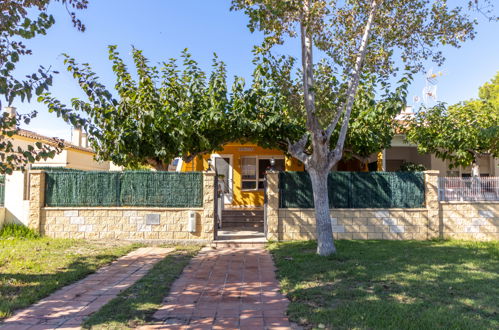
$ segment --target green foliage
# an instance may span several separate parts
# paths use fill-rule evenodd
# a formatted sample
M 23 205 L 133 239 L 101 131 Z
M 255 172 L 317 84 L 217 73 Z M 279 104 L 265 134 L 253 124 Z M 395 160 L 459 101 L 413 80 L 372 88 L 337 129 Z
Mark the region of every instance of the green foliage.
M 423 68 L 424 62 L 429 59 L 438 64 L 443 63 L 444 58 L 439 46 L 446 45 L 457 47 L 463 42 L 476 36 L 475 26 L 479 23 L 471 17 L 468 12 L 478 12 L 493 20 L 497 20 L 492 15 L 493 6 L 491 0 L 473 1 L 457 1 L 453 2 L 420 0 L 414 1 L 392 0 L 390 1 L 377 1 L 377 7 L 369 40 L 369 49 L 363 67 L 363 71 L 386 77 L 399 70 L 396 58 L 406 65 L 418 70 Z M 342 1 L 320 0 L 309 1 L 297 0 L 232 0 L 231 10 L 243 11 L 249 18 L 248 28 L 251 32 L 260 30 L 267 36 L 263 47 L 285 43 L 289 36 L 294 37 L 299 36 L 299 23 L 304 22 L 314 42 L 315 47 L 326 54 L 331 62 L 331 66 L 341 75 L 350 74 L 355 62 L 363 29 L 372 5 L 372 1 Z M 304 3 L 310 7 L 308 14 L 304 10 Z
M 406 172 L 421 172 L 426 170 L 426 169 L 423 164 L 418 164 L 411 162 L 404 161 L 400 167 L 399 171 Z
M 468 166 L 482 156 L 489 155 L 499 158 L 499 72 L 493 80 L 480 88 L 479 99 L 466 101 L 447 107 L 443 103 L 428 109 L 421 109 L 407 129 L 407 140 L 418 145 L 418 150 L 422 153 L 434 153 L 439 158 L 450 161 L 450 167 L 463 166 Z
M 36 239 L 40 237 L 38 233 L 35 232 L 29 228 L 23 225 L 19 224 L 5 224 L 0 230 L 0 239 L 15 238 L 17 238 Z
M 398 125 L 395 117 L 405 108 L 408 86 L 412 80 L 412 74 L 406 73 L 395 86 L 384 80 L 375 81 L 374 76 L 365 75 L 362 77 L 353 107 L 349 123 L 350 127 L 345 140 L 344 157 L 349 158 L 353 157 L 365 162 L 370 155 L 389 147 Z M 267 93 L 279 102 L 283 113 L 290 117 L 289 122 L 293 123 L 293 134 L 289 134 L 284 140 L 278 142 L 286 149 L 288 140 L 295 141 L 306 133 L 306 112 L 303 101 L 303 93 L 302 82 L 299 77 L 294 75 L 297 70 L 294 58 L 284 56 L 276 57 L 269 53 L 265 53 L 256 57 L 255 62 L 272 87 L 267 89 Z M 343 94 L 347 86 L 338 79 L 327 62 L 321 61 L 314 68 L 317 114 L 322 127 L 326 127 L 338 112 L 344 98 Z M 330 145 L 333 149 L 340 133 L 340 129 L 338 125 L 333 132 Z
M 66 7 L 75 27 L 82 31 L 86 28 L 72 10 L 75 9 L 79 10 L 87 8 L 88 0 L 13 0 L 0 2 L 0 109 L 3 109 L 2 98 L 9 107 L 16 99 L 29 102 L 34 95 L 40 95 L 52 85 L 52 76 L 55 72 L 42 66 L 35 72 L 19 78 L 15 75 L 16 66 L 24 56 L 33 54 L 22 41 L 41 35 L 45 35 L 55 22 L 54 17 L 47 12 L 50 3 L 59 2 Z M 25 148 L 14 148 L 11 141 L 6 139 L 18 132 L 18 124 L 23 121 L 28 124 L 30 119 L 36 116 L 36 111 L 29 114 L 10 117 L 5 114 L 0 118 L 0 173 L 10 173 L 14 170 L 23 170 L 27 164 L 42 159 L 53 158 L 59 150 L 59 145 L 51 147 L 41 145 L 41 143 Z
M 385 172 L 331 172 L 328 176 L 328 198 L 330 208 L 418 208 L 423 207 L 425 199 L 424 194 L 424 182 L 423 173 Z M 314 208 L 312 185 L 308 172 L 281 172 L 279 177 L 280 207 L 285 208 Z
M 112 161 L 118 165 L 134 168 L 148 164 L 158 170 L 166 170 L 172 159 L 179 156 L 188 161 L 201 154 L 221 149 L 224 144 L 235 140 L 261 142 L 262 146 L 276 145 L 276 141 L 283 141 L 296 131 L 290 119 L 283 115 L 283 109 L 268 80 L 257 66 L 251 88 L 247 88 L 243 79 L 236 77 L 230 92 L 226 86 L 226 65 L 215 56 L 211 74 L 204 73 L 186 50 L 181 54 L 182 62 L 180 66 L 175 58 L 161 64 L 161 68 L 151 66 L 140 50 L 134 48 L 132 52 L 138 79 L 133 79 L 115 47 L 110 45 L 109 53 L 116 79 L 115 89 L 118 99 L 98 81 L 95 74 L 87 64 L 80 65 L 72 58 L 66 55 L 65 64 L 88 97 L 88 101 L 73 98 L 71 109 L 47 93 L 39 99 L 45 102 L 51 111 L 74 125 L 85 127 L 89 134 L 89 139 L 99 159 Z

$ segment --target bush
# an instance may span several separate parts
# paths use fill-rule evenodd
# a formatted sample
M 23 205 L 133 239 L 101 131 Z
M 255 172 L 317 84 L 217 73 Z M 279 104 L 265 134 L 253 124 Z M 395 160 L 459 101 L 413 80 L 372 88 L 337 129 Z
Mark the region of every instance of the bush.
M 23 225 L 17 224 L 5 224 L 0 230 L 0 239 L 5 238 L 19 238 L 36 239 L 40 237 L 40 235 L 31 229 Z
M 420 164 L 416 164 L 412 162 L 405 162 L 401 164 L 399 171 L 406 172 L 418 172 L 425 171 L 426 169 L 424 165 Z

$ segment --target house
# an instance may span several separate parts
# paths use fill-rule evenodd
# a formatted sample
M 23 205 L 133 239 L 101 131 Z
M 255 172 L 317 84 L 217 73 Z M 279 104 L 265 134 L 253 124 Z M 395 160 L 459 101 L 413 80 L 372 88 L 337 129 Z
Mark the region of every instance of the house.
M 294 158 L 286 155 L 283 151 L 275 149 L 266 149 L 250 143 L 241 143 L 233 142 L 225 145 L 222 151 L 196 158 L 189 163 L 178 161 L 177 170 L 182 172 L 199 171 L 207 170 L 209 161 L 218 173 L 220 189 L 223 195 L 224 204 L 228 206 L 239 207 L 261 207 L 264 203 L 264 176 L 265 172 L 271 165 L 273 159 L 275 169 L 285 171 L 304 171 L 304 165 Z
M 72 132 L 72 138 L 71 142 L 62 140 L 63 147 L 62 151 L 53 158 L 43 159 L 27 166 L 31 169 L 51 167 L 57 168 L 61 167 L 82 170 L 97 170 L 108 171 L 111 166 L 109 162 L 99 162 L 94 159 L 95 154 L 88 144 L 87 135 L 81 129 L 75 128 Z M 25 222 L 27 218 L 29 194 L 29 177 L 27 172 L 15 171 L 14 173 L 5 176 L 5 190 L 4 205 L 6 210 L 5 217 L 7 222 Z M 16 134 L 11 137 L 1 137 L 11 141 L 15 149 L 20 146 L 25 151 L 30 145 L 35 147 L 35 143 L 40 142 L 45 145 L 52 146 L 56 146 L 58 142 L 57 138 L 48 137 L 26 129 L 19 129 Z M 12 107 L 8 107 L 4 110 L 11 116 L 16 116 L 16 108 Z

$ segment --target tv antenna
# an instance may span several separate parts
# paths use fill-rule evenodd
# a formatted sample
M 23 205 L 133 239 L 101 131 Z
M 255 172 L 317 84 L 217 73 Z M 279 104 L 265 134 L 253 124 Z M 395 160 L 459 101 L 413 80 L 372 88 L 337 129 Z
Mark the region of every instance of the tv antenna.
M 438 80 L 437 78 L 442 76 L 444 74 L 443 71 L 439 71 L 435 73 L 434 73 L 432 68 L 431 68 L 426 72 L 425 79 L 425 86 L 422 91 L 422 99 L 423 101 L 427 106 L 430 101 L 430 100 L 435 101 L 437 100 L 437 88 Z M 418 98 L 417 96 L 418 100 L 419 102 L 419 96 Z

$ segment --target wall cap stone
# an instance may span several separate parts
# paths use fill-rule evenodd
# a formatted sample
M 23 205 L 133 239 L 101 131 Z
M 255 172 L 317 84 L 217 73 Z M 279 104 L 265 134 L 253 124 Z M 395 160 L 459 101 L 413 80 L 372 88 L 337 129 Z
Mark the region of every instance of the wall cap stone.
M 384 209 L 376 208 L 336 208 L 334 209 L 330 209 L 330 212 L 339 211 L 381 211 L 385 210 L 392 211 L 404 211 L 408 212 L 415 211 L 421 211 L 419 212 L 427 211 L 427 208 L 388 208 Z M 314 208 L 280 208 L 277 210 L 282 211 L 312 211 L 316 209 Z
M 190 210 L 197 211 L 203 211 L 203 207 L 183 208 L 176 208 L 154 207 L 43 207 L 42 209 L 49 211 L 54 211 L 63 210 L 61 211 L 70 210 L 89 210 L 100 211 L 98 210 L 107 211 L 135 211 L 133 210 L 142 211 L 149 211 L 149 210 L 157 212 L 166 211 L 186 211 Z
M 480 204 L 488 204 L 499 205 L 499 201 L 441 201 L 438 203 L 446 205 L 457 205 L 461 204 L 465 205 Z

